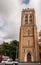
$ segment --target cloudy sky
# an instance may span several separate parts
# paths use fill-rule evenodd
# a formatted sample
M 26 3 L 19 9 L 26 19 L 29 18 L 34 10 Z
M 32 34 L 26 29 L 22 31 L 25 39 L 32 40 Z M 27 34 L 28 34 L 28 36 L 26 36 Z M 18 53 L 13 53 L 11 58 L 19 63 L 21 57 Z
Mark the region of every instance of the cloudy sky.
M 19 32 L 21 21 L 21 13 L 22 9 L 29 8 L 34 8 L 36 13 L 36 19 L 38 30 L 38 32 L 41 28 L 41 0 L 0 0 L 0 43 L 4 41 L 16 40 L 14 39 L 19 40 Z

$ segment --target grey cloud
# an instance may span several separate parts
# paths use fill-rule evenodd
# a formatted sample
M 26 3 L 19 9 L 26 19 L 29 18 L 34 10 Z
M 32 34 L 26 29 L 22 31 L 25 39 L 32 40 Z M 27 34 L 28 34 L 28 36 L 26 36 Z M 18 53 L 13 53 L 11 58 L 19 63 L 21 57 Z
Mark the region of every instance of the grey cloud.
M 0 0 L 0 14 L 4 15 L 5 16 L 9 16 L 13 11 L 14 13 L 14 8 L 15 6 L 13 0 L 12 1 L 10 0 Z
M 14 39 L 18 40 L 18 36 L 17 32 L 15 33 L 8 34 L 2 38 L 6 40 L 7 39 Z
M 7 21 L 8 19 L 7 24 L 8 22 L 7 28 L 6 25 L 3 31 L 2 29 L 2 35 L 4 31 L 4 36 L 1 38 L 4 40 L 8 39 L 6 40 L 11 39 L 18 39 L 18 29 L 17 25 L 20 25 L 15 23 L 19 23 L 17 21 L 19 20 L 16 20 L 16 15 L 18 19 L 19 18 L 17 14 L 18 9 L 17 5 L 18 7 L 17 1 L 15 0 L 0 0 L 0 17 L 2 15 L 4 18 L 5 16 Z M 16 30 L 17 28 L 17 32 Z
M 35 8 L 36 12 L 36 14 L 39 9 L 37 8 L 39 8 L 38 1 L 39 0 L 34 1 L 36 0 L 31 0 L 29 4 L 27 6 L 23 4 L 21 4 L 21 1 L 23 0 L 0 0 L 0 16 L 1 16 L 6 19 L 7 23 L 7 26 L 4 26 L 6 27 L 2 30 L 1 31 L 3 35 L 3 37 L 0 37 L 0 39 L 5 40 L 11 39 L 9 40 L 14 39 L 19 39 L 19 33 L 20 29 L 19 31 L 21 19 L 21 11 L 24 7 L 24 9 L 28 7 L 33 8 Z M 41 19 L 39 18 L 38 17 L 38 21 L 40 21 Z M 41 15 L 39 12 L 39 17 Z M 41 8 L 40 6 L 40 10 L 41 12 Z M 39 27 L 39 26 L 41 23 L 37 26 Z M 41 7 L 41 2 L 40 5 Z M 37 9 L 38 9 L 38 10 L 37 11 Z M 39 23 L 40 22 L 38 22 L 38 23 Z
M 6 15 L 9 14 L 8 9 L 8 3 L 6 3 L 6 0 L 0 0 L 0 12 L 2 15 Z

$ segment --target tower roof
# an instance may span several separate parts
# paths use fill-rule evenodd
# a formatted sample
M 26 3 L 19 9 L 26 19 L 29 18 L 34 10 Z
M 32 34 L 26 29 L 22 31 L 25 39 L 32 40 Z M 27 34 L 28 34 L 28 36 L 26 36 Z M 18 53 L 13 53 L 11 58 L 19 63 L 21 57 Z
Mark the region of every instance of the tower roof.
M 28 9 L 23 9 L 22 12 L 32 12 L 30 11 L 35 12 L 34 8 L 30 9 L 32 8 L 26 8 Z

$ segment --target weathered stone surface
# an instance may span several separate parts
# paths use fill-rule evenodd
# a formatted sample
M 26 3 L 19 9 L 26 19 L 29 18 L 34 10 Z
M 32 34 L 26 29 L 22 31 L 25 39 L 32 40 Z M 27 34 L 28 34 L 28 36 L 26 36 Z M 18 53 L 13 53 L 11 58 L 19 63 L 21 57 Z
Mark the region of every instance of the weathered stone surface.
M 39 51 L 38 40 L 38 36 L 36 22 L 36 15 L 34 9 L 25 9 L 22 11 L 21 24 L 19 38 L 19 60 L 22 62 L 30 62 L 37 61 L 35 62 L 39 61 Z

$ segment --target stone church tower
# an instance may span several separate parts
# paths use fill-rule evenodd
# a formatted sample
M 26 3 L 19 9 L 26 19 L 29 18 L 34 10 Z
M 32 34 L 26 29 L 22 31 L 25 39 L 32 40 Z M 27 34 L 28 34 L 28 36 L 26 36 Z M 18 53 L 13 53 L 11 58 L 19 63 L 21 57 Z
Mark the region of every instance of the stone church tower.
M 35 62 L 39 61 L 39 48 L 38 41 L 37 30 L 36 21 L 36 17 L 34 9 L 28 9 L 30 8 L 26 9 L 23 9 L 22 13 L 21 22 L 20 32 L 19 45 L 19 58 L 18 59 L 22 62 L 32 62 L 37 61 Z

